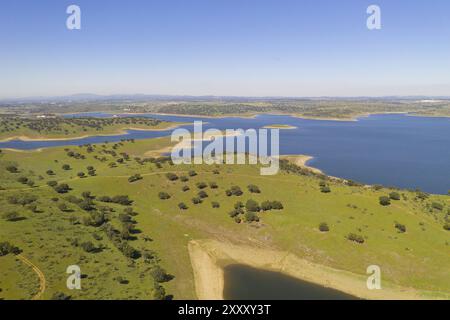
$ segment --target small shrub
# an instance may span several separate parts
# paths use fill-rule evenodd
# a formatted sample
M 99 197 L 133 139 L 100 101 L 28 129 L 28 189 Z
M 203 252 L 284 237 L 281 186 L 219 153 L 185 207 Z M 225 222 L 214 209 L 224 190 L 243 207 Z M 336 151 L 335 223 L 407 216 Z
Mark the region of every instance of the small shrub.
M 129 183 L 132 183 L 143 179 L 143 178 L 140 174 L 136 174 L 134 175 L 129 177 L 128 180 Z
M 188 208 L 188 206 L 184 203 L 182 202 L 178 204 L 178 207 L 182 210 L 187 210 Z
M 203 189 L 207 187 L 207 184 L 204 182 L 198 182 L 196 185 L 198 189 Z
M 244 217 L 246 222 L 257 222 L 259 221 L 259 217 L 258 216 L 255 212 L 249 211 L 245 213 Z
M 243 210 L 237 209 L 235 209 L 229 212 L 229 216 L 232 218 L 236 217 L 243 212 L 241 211 Z
M 192 197 L 192 203 L 196 205 L 196 204 L 200 204 L 202 203 L 202 199 L 198 197 L 194 197 L 193 199 Z
M 64 184 L 60 184 L 54 187 L 54 189 L 57 193 L 62 194 L 66 193 L 70 191 L 70 186 L 69 188 L 68 184 L 62 183 Z
M 15 255 L 20 254 L 21 252 L 21 250 L 17 247 L 14 246 L 8 242 L 0 242 L 0 256 L 4 256 L 7 255 L 11 253 Z
M 166 298 L 166 293 L 164 287 L 160 285 L 156 282 L 155 281 L 154 287 L 152 292 L 152 296 L 153 300 L 165 300 Z
M 174 277 L 170 275 L 165 271 L 165 270 L 158 265 L 155 265 L 150 272 L 151 276 L 153 277 L 156 282 L 160 283 L 169 281 Z
M 435 202 L 433 202 L 431 206 L 432 206 L 432 208 L 437 210 L 442 211 L 444 207 L 441 203 Z
M 191 177 L 193 177 L 197 175 L 197 173 L 193 170 L 192 170 L 188 172 L 188 175 Z
M 249 199 L 246 203 L 245 207 L 248 211 L 253 212 L 258 212 L 260 211 L 260 207 L 258 203 L 258 202 L 254 201 L 256 200 Z
M 22 184 L 26 184 L 28 182 L 28 178 L 24 177 L 19 177 L 17 180 L 18 182 Z
M 158 199 L 165 200 L 170 199 L 171 196 L 166 192 L 159 192 L 158 197 L 160 198 Z
M 209 185 L 210 188 L 213 189 L 217 189 L 218 188 L 218 184 L 215 182 L 210 182 Z
M 95 247 L 93 243 L 89 241 L 88 241 L 86 242 L 85 242 L 81 244 L 81 248 L 86 252 L 90 253 L 94 252 L 96 248 Z
M 327 232 L 329 231 L 329 227 L 327 223 L 323 222 L 319 224 L 319 230 L 322 232 Z
M 395 223 L 395 228 L 401 233 L 405 233 L 406 231 L 406 226 L 402 224 L 398 223 Z
M 272 209 L 272 202 L 270 201 L 263 201 L 261 204 L 261 210 L 266 211 L 268 211 Z
M 239 201 L 234 204 L 234 208 L 237 209 L 243 208 L 245 207 L 243 203 L 240 201 Z
M 67 300 L 71 300 L 71 296 L 65 294 L 65 293 L 60 292 L 56 292 L 52 295 L 51 300 L 61 300 L 59 301 Z
M 18 166 L 12 165 L 10 165 L 6 167 L 6 170 L 11 173 L 18 173 L 19 171 L 17 167 Z
M 255 184 L 252 184 L 248 185 L 248 188 L 249 192 L 254 193 L 259 193 L 257 194 L 261 193 L 261 192 L 258 186 L 254 185 Z
M 284 208 L 283 204 L 279 201 L 272 201 L 271 204 L 272 209 L 275 210 L 280 210 L 284 209 Z
M 385 196 L 381 196 L 380 198 L 379 196 L 379 201 L 380 205 L 385 206 L 389 206 L 391 204 L 390 199 L 389 197 Z
M 128 195 L 118 195 L 111 198 L 111 202 L 126 206 L 128 206 L 132 204 L 133 202 L 134 201 L 130 200 Z
M 230 189 L 226 190 L 226 195 L 229 196 L 233 195 L 236 196 L 241 196 L 243 193 L 239 186 L 232 186 Z
M 220 208 L 220 204 L 219 203 L 214 201 L 215 202 L 210 203 L 212 204 L 212 208 Z
M 208 197 L 208 194 L 203 190 L 202 190 L 198 193 L 198 197 L 201 197 L 199 198 L 203 199 Z
M 5 220 L 11 222 L 15 222 L 21 220 L 22 218 L 17 212 L 13 211 L 14 212 L 8 212 L 3 214 L 2 217 Z
M 399 198 L 401 198 L 399 193 L 397 192 L 392 192 L 389 194 L 389 198 L 392 200 L 396 200 L 397 201 L 401 199 Z
M 47 185 L 53 188 L 54 187 L 58 184 L 56 181 L 49 181 L 48 180 Z
M 354 233 L 350 233 L 347 235 L 347 239 L 351 241 L 355 242 L 359 244 L 361 244 L 365 242 L 364 237 L 363 237 L 360 235 Z
M 172 173 L 168 173 L 167 172 L 166 177 L 169 181 L 174 181 L 178 180 L 178 176 L 176 174 Z

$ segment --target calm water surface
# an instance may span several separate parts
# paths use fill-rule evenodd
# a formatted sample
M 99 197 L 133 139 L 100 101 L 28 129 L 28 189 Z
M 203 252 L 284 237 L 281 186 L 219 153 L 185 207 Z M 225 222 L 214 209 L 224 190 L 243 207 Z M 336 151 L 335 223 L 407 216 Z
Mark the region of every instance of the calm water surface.
M 203 128 L 232 129 L 260 128 L 272 124 L 287 124 L 297 127 L 297 130 L 280 130 L 280 154 L 307 154 L 315 157 L 309 164 L 322 170 L 327 174 L 370 184 L 378 184 L 413 189 L 419 188 L 428 192 L 446 194 L 450 187 L 450 118 L 415 117 L 390 114 L 392 115 L 374 115 L 362 118 L 357 121 L 331 121 L 302 119 L 289 116 L 269 115 L 260 115 L 254 118 L 217 118 L 197 119 L 208 122 Z M 0 148 L 33 149 L 47 147 L 93 143 L 113 142 L 126 138 L 143 139 L 170 135 L 171 131 L 139 131 L 129 130 L 127 135 L 107 136 L 94 136 L 89 138 L 66 141 L 13 141 L 0 143 Z M 180 116 L 145 115 L 163 120 L 193 123 L 196 118 Z M 110 117 L 110 114 L 98 113 L 67 115 L 69 116 L 83 116 Z M 192 128 L 192 125 L 187 125 L 186 128 Z
M 278 272 L 274 272 L 260 269 L 256 269 L 245 265 L 231 265 L 224 268 L 224 274 L 225 278 L 224 285 L 224 298 L 227 300 L 349 300 L 357 298 L 339 291 L 296 279 Z

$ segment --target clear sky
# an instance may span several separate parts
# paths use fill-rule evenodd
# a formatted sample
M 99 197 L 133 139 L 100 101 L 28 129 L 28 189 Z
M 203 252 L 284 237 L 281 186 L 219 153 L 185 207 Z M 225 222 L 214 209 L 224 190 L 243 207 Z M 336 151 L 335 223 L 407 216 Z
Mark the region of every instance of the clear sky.
M 0 5 L 0 98 L 62 95 L 80 93 L 113 94 L 237 95 L 246 96 L 321 96 L 450 95 L 450 1 L 446 0 L 160 0 L 38 0 L 1 0 Z M 367 8 L 371 3 L 381 6 L 382 30 L 369 31 L 366 26 Z M 67 30 L 66 25 L 66 8 L 72 4 L 80 5 L 82 14 L 81 30 Z

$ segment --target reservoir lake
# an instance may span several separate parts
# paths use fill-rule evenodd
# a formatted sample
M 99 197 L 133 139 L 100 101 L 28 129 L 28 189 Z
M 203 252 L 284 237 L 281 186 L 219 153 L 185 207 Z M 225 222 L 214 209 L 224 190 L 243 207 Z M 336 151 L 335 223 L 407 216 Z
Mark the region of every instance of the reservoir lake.
M 253 118 L 226 117 L 222 118 L 206 118 L 186 116 L 155 115 L 151 114 L 137 115 L 117 115 L 125 117 L 150 117 L 170 121 L 191 123 L 195 120 L 203 120 L 203 131 L 213 127 L 220 130 L 231 129 L 257 129 L 274 124 L 290 125 L 296 129 L 280 130 L 280 155 L 302 154 L 314 157 L 308 164 L 321 170 L 326 174 L 356 181 L 367 184 L 378 184 L 400 188 L 417 189 L 436 194 L 446 194 L 450 189 L 450 118 L 428 117 L 418 117 L 401 114 L 393 114 L 373 115 L 352 121 L 312 120 L 283 115 L 259 115 Z M 52 141 L 26 141 L 16 140 L 0 143 L 0 148 L 10 148 L 24 150 L 50 147 L 88 144 L 119 141 L 123 139 L 145 139 L 171 135 L 172 130 L 162 131 L 146 131 L 130 130 L 125 134 L 110 136 L 93 136 L 81 139 Z M 64 117 L 112 117 L 109 113 L 87 113 L 86 114 L 66 115 Z M 182 125 L 182 127 L 192 130 L 192 124 Z

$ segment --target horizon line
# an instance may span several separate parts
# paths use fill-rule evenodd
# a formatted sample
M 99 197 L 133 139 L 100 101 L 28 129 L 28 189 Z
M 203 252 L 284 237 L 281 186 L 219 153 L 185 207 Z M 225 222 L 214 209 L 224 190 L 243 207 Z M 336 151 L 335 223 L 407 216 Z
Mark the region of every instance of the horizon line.
M 450 95 L 366 95 L 344 96 L 323 95 L 319 96 L 276 96 L 236 95 L 223 95 L 205 94 L 201 95 L 185 94 L 146 94 L 142 93 L 126 94 L 119 93 L 117 94 L 107 94 L 85 93 L 74 93 L 76 94 L 58 95 L 50 95 L 18 97 L 8 97 L 0 98 L 0 102 L 14 102 L 27 101 L 29 102 L 43 100 L 68 100 L 72 99 L 83 100 L 108 99 L 146 98 L 197 98 L 236 99 L 238 98 L 243 99 L 390 99 L 413 99 L 426 98 L 434 100 L 435 99 L 450 99 Z

